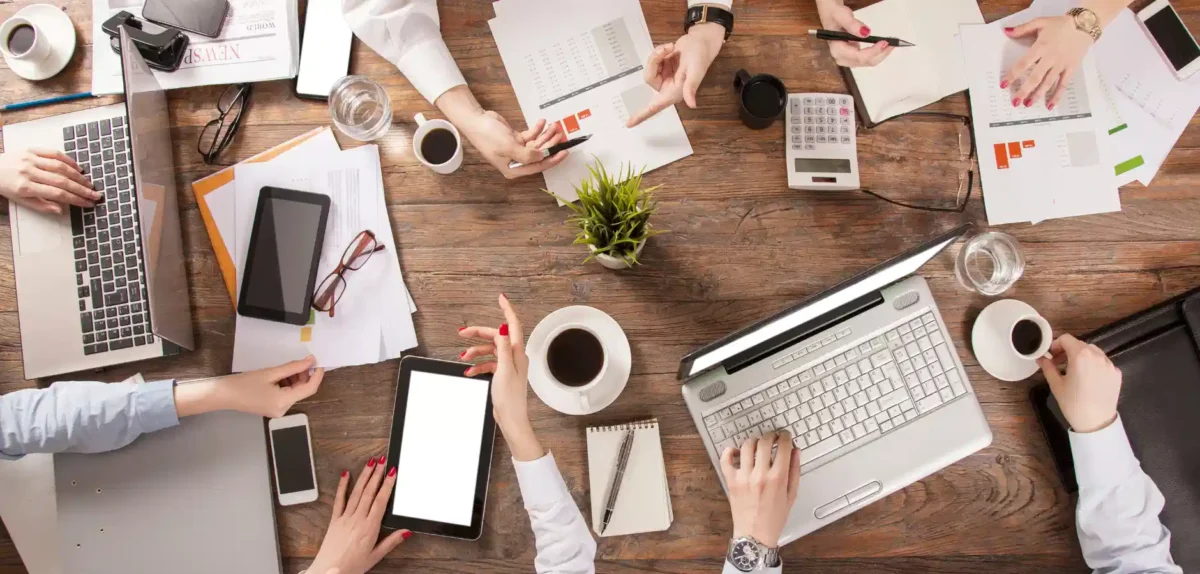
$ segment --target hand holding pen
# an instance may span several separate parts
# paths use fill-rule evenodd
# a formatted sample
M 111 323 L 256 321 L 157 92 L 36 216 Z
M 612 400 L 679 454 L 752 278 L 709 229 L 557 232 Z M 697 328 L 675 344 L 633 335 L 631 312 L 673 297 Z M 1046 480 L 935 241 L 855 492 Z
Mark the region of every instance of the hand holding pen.
M 817 0 L 818 13 L 823 27 L 830 31 L 844 32 L 861 39 L 855 42 L 843 41 L 833 41 L 829 42 L 831 56 L 839 66 L 850 67 L 867 67 L 877 65 L 887 58 L 895 48 L 883 40 L 862 48 L 858 42 L 865 42 L 871 33 L 870 28 L 855 18 L 851 9 L 843 5 L 842 0 Z

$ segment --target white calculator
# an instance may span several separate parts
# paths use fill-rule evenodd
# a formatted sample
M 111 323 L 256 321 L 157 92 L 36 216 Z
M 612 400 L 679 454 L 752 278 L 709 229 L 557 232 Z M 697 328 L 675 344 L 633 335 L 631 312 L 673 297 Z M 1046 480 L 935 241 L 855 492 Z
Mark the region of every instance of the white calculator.
M 788 184 L 790 189 L 813 190 L 854 190 L 860 187 L 859 173 L 857 161 L 854 102 L 850 96 L 841 94 L 804 93 L 790 94 L 786 115 L 787 144 L 786 149 Z

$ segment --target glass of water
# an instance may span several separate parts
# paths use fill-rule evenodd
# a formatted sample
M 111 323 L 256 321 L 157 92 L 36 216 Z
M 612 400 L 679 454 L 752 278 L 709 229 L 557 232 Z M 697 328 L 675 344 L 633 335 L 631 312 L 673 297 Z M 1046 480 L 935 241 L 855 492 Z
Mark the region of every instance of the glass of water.
M 1014 237 L 1000 231 L 987 231 L 971 237 L 965 244 L 957 256 L 955 270 L 958 281 L 969 290 L 990 296 L 997 296 L 1011 288 L 1023 274 L 1025 262 L 1020 245 Z
M 350 137 L 360 141 L 372 141 L 381 138 L 390 130 L 392 121 L 392 112 L 389 98 L 385 89 L 374 81 L 364 76 L 350 74 L 335 83 L 331 90 L 329 98 L 329 107 L 333 123 L 341 131 Z

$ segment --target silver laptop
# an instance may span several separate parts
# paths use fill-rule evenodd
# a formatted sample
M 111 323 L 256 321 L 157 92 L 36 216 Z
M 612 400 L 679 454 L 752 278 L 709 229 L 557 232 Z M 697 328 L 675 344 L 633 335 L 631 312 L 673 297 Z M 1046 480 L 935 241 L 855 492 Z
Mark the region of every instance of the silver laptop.
M 107 201 L 89 209 L 71 207 L 67 214 L 52 217 L 12 203 L 11 210 L 13 253 L 25 377 L 31 379 L 168 355 L 194 348 L 185 264 L 178 211 L 166 95 L 127 35 L 121 36 L 126 102 L 6 126 L 2 129 L 7 152 L 36 147 L 63 150 L 82 166 Z
M 778 429 L 789 429 L 801 454 L 801 479 L 799 493 L 780 540 L 784 545 L 839 519 L 991 444 L 992 434 L 925 279 L 912 274 L 966 232 L 965 225 L 878 266 L 777 315 L 686 355 L 680 367 L 684 399 L 720 476 L 719 454 L 727 447 L 738 447 L 748 438 Z

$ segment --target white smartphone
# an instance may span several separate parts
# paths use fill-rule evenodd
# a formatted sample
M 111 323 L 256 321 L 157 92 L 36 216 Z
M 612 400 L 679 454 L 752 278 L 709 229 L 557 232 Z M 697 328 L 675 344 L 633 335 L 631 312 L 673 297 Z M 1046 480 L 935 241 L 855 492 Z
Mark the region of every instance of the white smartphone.
M 296 96 L 303 98 L 323 100 L 327 99 L 334 84 L 348 74 L 353 33 L 344 20 L 341 0 L 308 0 L 299 69 L 294 88 Z
M 1200 70 L 1200 45 L 1189 31 L 1178 14 L 1168 0 L 1156 0 L 1137 14 L 1138 18 L 1156 44 L 1159 51 L 1180 80 L 1186 79 Z
M 280 505 L 285 506 L 312 502 L 318 499 L 318 494 L 312 451 L 308 419 L 305 414 L 296 414 L 270 420 L 268 424 L 277 492 Z

